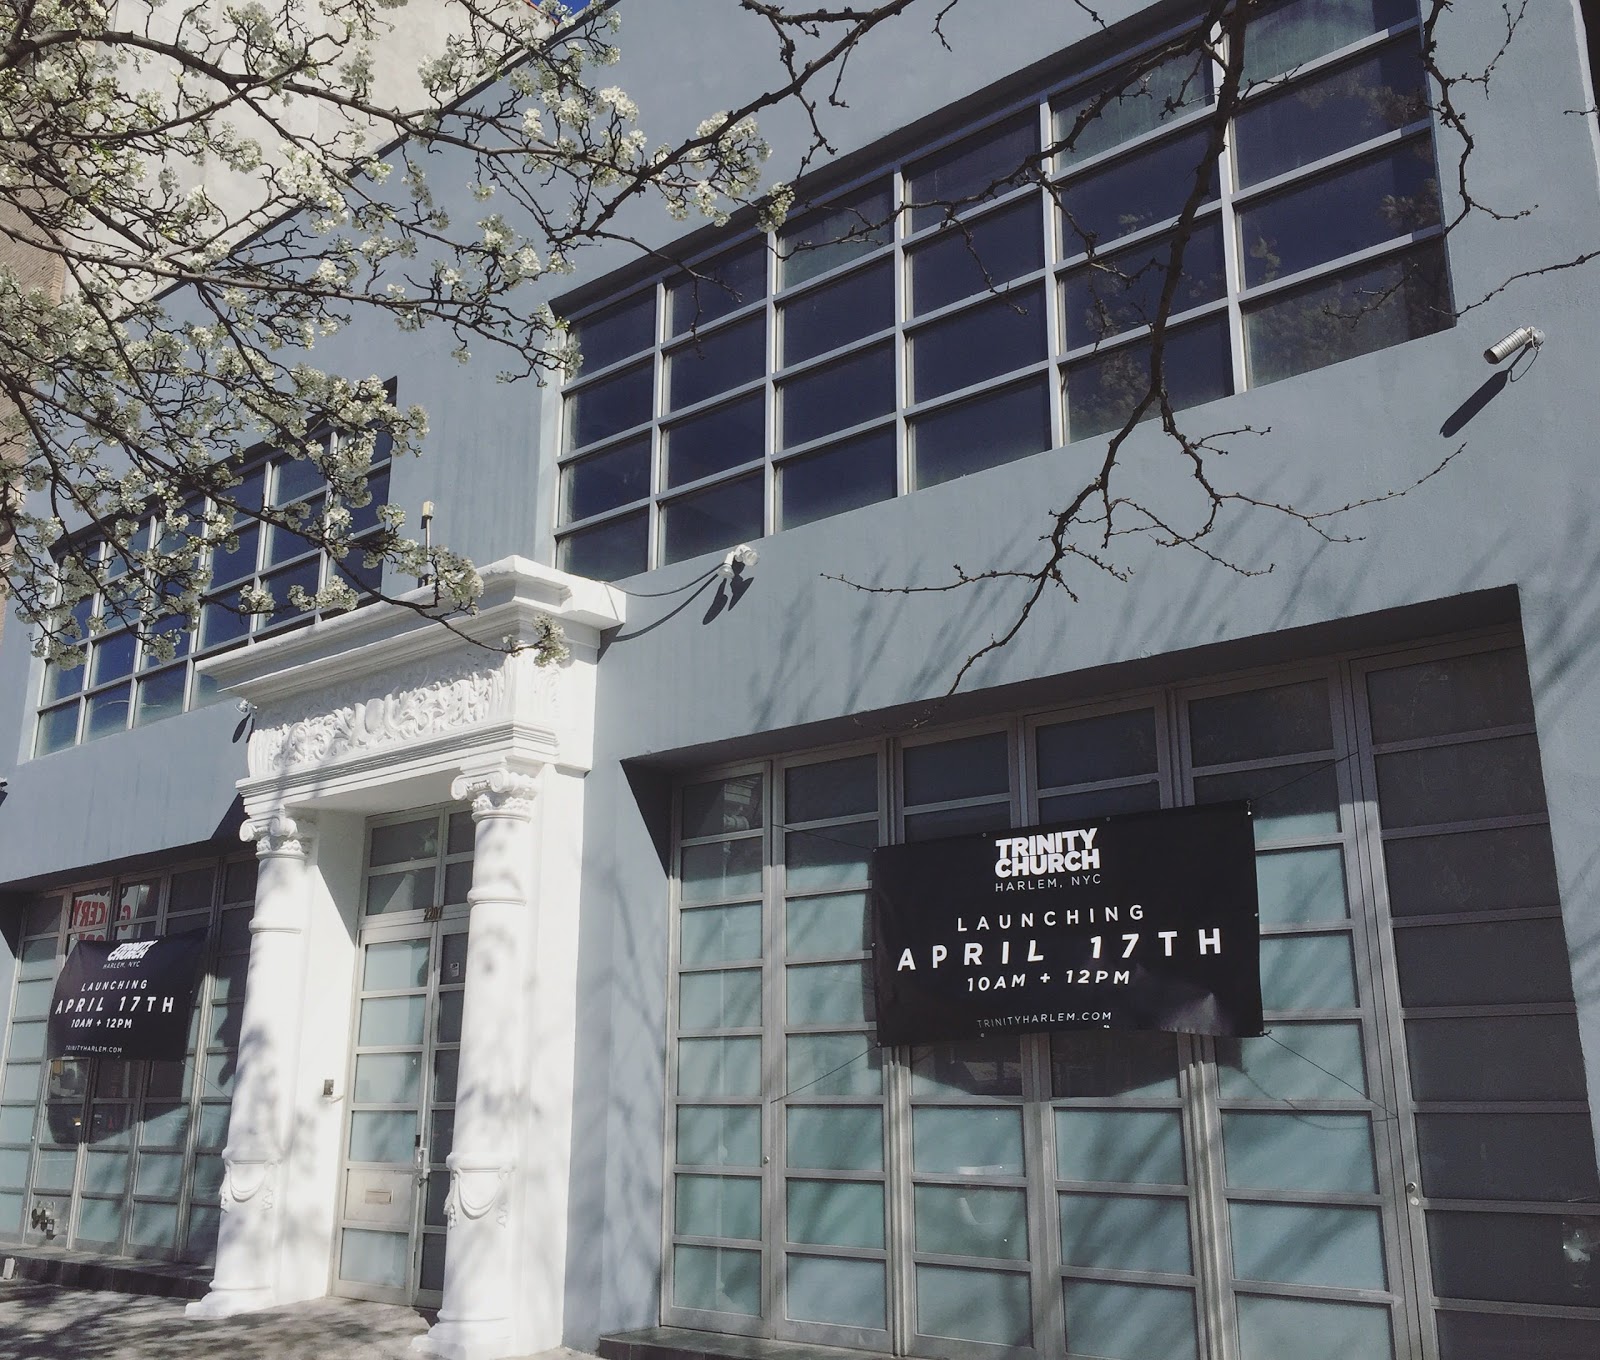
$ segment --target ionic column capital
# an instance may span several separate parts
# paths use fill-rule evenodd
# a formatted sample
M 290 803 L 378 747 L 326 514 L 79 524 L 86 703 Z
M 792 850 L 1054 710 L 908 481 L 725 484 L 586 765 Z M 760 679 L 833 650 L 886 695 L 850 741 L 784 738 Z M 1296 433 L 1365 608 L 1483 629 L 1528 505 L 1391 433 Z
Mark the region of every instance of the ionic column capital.
M 316 832 L 315 818 L 306 814 L 292 815 L 280 810 L 261 817 L 246 819 L 240 827 L 240 837 L 243 842 L 255 842 L 258 858 L 278 855 L 303 857 L 309 852 L 311 840 Z
M 531 819 L 538 791 L 540 766 L 530 770 L 515 769 L 503 762 L 494 768 L 486 771 L 463 772 L 452 782 L 452 797 L 458 801 L 470 801 L 475 821 L 487 817 L 504 817 Z

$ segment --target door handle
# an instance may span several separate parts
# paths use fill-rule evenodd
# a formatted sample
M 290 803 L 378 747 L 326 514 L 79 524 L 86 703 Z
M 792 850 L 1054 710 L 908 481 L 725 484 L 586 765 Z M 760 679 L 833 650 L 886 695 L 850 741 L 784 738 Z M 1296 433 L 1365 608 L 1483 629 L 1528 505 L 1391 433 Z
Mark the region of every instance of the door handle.
M 414 1173 L 417 1184 L 421 1185 L 426 1183 L 430 1176 L 431 1172 L 428 1162 L 428 1155 L 426 1147 L 419 1142 L 415 1148 L 414 1157 Z

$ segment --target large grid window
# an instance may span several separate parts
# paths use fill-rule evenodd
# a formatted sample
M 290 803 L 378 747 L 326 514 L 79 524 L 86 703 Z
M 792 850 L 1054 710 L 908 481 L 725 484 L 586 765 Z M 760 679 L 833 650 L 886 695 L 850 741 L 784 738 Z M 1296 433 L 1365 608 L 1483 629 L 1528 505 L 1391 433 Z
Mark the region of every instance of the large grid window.
M 578 573 L 613 580 L 1105 433 L 1123 424 L 1149 386 L 1150 324 L 1166 285 L 1175 223 L 1192 193 L 1201 204 L 1174 289 L 1163 358 L 1169 397 L 1181 409 L 1431 333 L 1453 324 L 1434 151 L 1415 0 L 1286 0 L 1251 21 L 1244 58 L 1245 94 L 1218 159 L 1206 155 L 1216 76 L 1208 59 L 1174 59 L 1135 82 L 1112 68 L 886 168 L 825 206 L 572 318 L 584 368 L 566 390 L 558 513 L 559 565 Z M 1120 93 L 1079 129 L 1080 114 L 1109 88 Z
M 40 896 L 23 911 L 18 966 L 0 1073 L 0 1239 L 199 1262 L 212 1259 L 219 1225 L 219 1196 L 238 1047 L 256 875 L 255 861 L 199 863 L 168 872 L 110 879 Z M 198 990 L 184 1062 L 47 1058 L 46 1028 L 55 975 L 79 940 L 136 939 L 196 929 L 210 931 L 207 973 Z
M 165 527 L 157 517 L 143 520 L 122 553 L 103 540 L 91 546 L 92 559 L 104 566 L 107 588 L 80 602 L 73 611 L 88 652 L 85 664 L 70 668 L 46 663 L 33 754 L 39 756 L 175 715 L 213 701 L 216 690 L 195 670 L 194 661 L 307 623 L 321 615 L 294 609 L 287 591 L 298 584 L 310 595 L 341 579 L 366 600 L 379 588 L 381 569 L 364 566 L 365 547 L 379 535 L 377 508 L 388 499 L 390 471 L 387 437 L 379 439 L 368 484 L 373 496 L 366 506 L 352 511 L 352 548 L 339 563 L 291 528 L 265 525 L 238 514 L 237 547 L 211 553 L 209 595 L 195 632 L 178 616 L 156 625 L 175 642 L 174 660 L 164 663 L 134 629 L 146 596 L 156 588 L 128 581 L 128 556 L 164 546 Z M 318 524 L 326 508 L 327 488 L 315 463 L 302 458 L 257 456 L 247 459 L 231 498 L 242 507 L 261 507 L 308 525 Z M 271 615 L 241 615 L 238 611 L 241 590 L 265 586 L 278 606 Z M 90 638 L 88 620 L 97 615 L 104 620 L 103 630 Z M 197 503 L 184 511 L 191 521 L 203 509 Z
M 679 792 L 664 1323 L 954 1360 L 1482 1360 L 1514 1354 L 1580 1360 L 1600 1346 L 1600 1188 L 1523 651 L 1508 637 L 1323 661 L 1294 668 L 691 777 Z M 1128 811 L 1243 799 L 1254 810 L 1265 1036 L 1240 1039 L 1085 1031 L 881 1049 L 874 1043 L 868 906 L 871 846 Z

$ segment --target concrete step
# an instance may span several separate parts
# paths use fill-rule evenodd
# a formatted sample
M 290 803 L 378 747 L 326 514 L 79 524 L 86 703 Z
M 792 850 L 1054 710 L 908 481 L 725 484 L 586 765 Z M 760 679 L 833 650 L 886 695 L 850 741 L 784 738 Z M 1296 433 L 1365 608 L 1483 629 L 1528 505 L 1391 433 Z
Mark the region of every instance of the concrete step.
M 209 1266 L 110 1255 L 46 1247 L 0 1245 L 0 1274 L 70 1288 L 155 1296 L 197 1299 L 206 1295 L 212 1271 Z

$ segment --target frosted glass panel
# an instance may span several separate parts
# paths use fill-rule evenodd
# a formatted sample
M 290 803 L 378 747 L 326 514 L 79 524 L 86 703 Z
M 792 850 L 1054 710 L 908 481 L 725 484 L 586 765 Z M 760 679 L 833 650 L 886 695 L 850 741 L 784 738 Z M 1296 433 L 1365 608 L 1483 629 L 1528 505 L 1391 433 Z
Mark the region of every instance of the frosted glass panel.
M 6 1106 L 0 1109 L 0 1143 L 12 1143 L 25 1144 L 31 1141 L 35 1115 L 35 1107 L 31 1104 Z
M 404 1054 L 362 1054 L 356 1060 L 353 1098 L 358 1102 L 384 1104 L 414 1103 L 420 1090 L 421 1053 Z
M 29 1158 L 29 1149 L 25 1147 L 19 1148 L 0 1148 L 0 1186 L 20 1187 L 27 1185 L 27 1170 Z
M 882 1089 L 882 1050 L 863 1034 L 794 1035 L 787 1040 L 787 1089 L 805 1098 L 819 1098 L 843 1096 L 878 1096 Z
M 960 1339 L 1023 1347 L 1032 1343 L 1030 1285 L 1026 1275 L 923 1265 L 916 1268 L 916 1331 L 926 1336 Z
M 13 1063 L 6 1066 L 3 1080 L 0 1084 L 0 1098 L 8 1102 L 33 1101 L 37 1096 L 42 1068 L 40 1064 L 25 1064 Z
M 425 1010 L 425 996 L 408 996 L 366 999 L 361 1003 L 357 1042 L 362 1047 L 420 1045 L 423 1037 Z
M 826 1024 L 862 1024 L 873 1018 L 871 984 L 865 963 L 839 963 L 791 967 L 786 970 L 786 1006 L 788 1023 L 795 1026 Z
M 697 966 L 722 962 L 756 960 L 762 956 L 761 906 L 755 903 L 684 910 L 680 917 L 680 963 L 684 966 Z
M 680 978 L 680 1003 L 679 1028 L 685 1030 L 759 1028 L 761 1024 L 761 975 L 758 969 L 683 974 Z
M 1376 1186 L 1370 1124 L 1367 1115 L 1324 1113 L 1309 1116 L 1294 1114 L 1224 1112 L 1222 1116 L 1228 1185 L 1236 1187 L 1291 1190 L 1376 1192 Z
M 175 1247 L 178 1227 L 178 1216 L 176 1205 L 136 1202 L 133 1207 L 128 1236 L 129 1244 L 147 1247 L 169 1249 Z
M 409 1235 L 358 1229 L 345 1229 L 342 1233 L 339 1276 L 342 1280 L 396 1288 L 405 1288 L 410 1251 Z
M 760 1058 L 761 1040 L 757 1037 L 681 1039 L 678 1046 L 678 1087 L 680 1095 L 690 1097 L 729 1096 L 757 1096 L 760 1091 Z
M 1188 1290 L 1073 1280 L 1064 1282 L 1063 1293 L 1068 1343 L 1072 1353 L 1115 1360 L 1193 1360 L 1197 1353 L 1194 1298 Z
M 72 1186 L 76 1165 L 76 1151 L 55 1151 L 41 1149 L 35 1153 L 33 1172 L 33 1188 L 37 1191 L 69 1191 Z
M 686 904 L 760 893 L 762 884 L 762 838 L 756 837 L 683 847 L 681 857 L 681 898 Z
M 790 1243 L 865 1248 L 882 1248 L 885 1244 L 884 1192 L 882 1183 L 789 1179 L 786 1186 L 786 1237 Z
M 723 1248 L 681 1245 L 674 1248 L 673 1301 L 678 1308 L 756 1316 L 760 1313 L 761 1289 L 760 1252 Z
M 1337 846 L 1317 849 L 1260 854 L 1255 861 L 1262 926 L 1298 924 L 1343 919 L 1348 917 L 1342 851 Z
M 1394 1354 L 1388 1309 L 1377 1306 L 1244 1296 L 1237 1297 L 1241 1360 L 1370 1360 L 1391 1360 Z
M 397 1164 L 409 1163 L 412 1159 L 418 1129 L 416 1112 L 380 1112 L 360 1111 L 352 1114 L 349 1144 L 350 1161 Z
M 761 1184 L 759 1179 L 751 1177 L 731 1177 L 681 1174 L 676 1177 L 675 1232 L 684 1235 L 735 1238 L 759 1240 L 761 1233 Z
M 797 1255 L 787 1256 L 787 1316 L 793 1320 L 872 1329 L 886 1328 L 886 1298 L 884 1266 L 880 1262 Z
M 1271 1011 L 1354 1008 L 1358 1005 L 1353 958 L 1349 938 L 1345 934 L 1331 935 L 1267 937 L 1261 941 L 1261 979 L 1264 1009 Z
M 227 1136 L 230 1111 L 230 1105 L 216 1103 L 202 1104 L 201 1109 L 197 1141 L 198 1146 L 219 1148 L 225 1145 Z
M 676 1155 L 679 1164 L 692 1165 L 759 1166 L 761 1157 L 761 1114 L 759 1108 L 685 1105 L 678 1108 Z
M 7 1061 L 14 1062 L 38 1060 L 43 1057 L 47 1026 L 45 1021 L 12 1024 L 9 1044 L 6 1050 Z
M 1062 1261 L 1064 1265 L 1187 1274 L 1192 1270 L 1186 1200 L 1175 1197 L 1067 1194 L 1059 1196 Z
M 1252 1100 L 1350 1099 L 1366 1095 L 1361 1026 L 1357 1021 L 1311 1024 L 1274 1023 L 1270 1035 L 1239 1040 L 1217 1040 L 1218 1071 L 1221 1094 L 1225 1099 Z
M 1180 1116 L 1174 1111 L 1107 1111 L 1059 1108 L 1055 1113 L 1058 1173 L 1059 1179 L 1088 1182 L 1184 1184 L 1185 1176 Z
M 1387 1287 L 1380 1215 L 1375 1209 L 1272 1204 L 1232 1203 L 1230 1207 L 1235 1275 L 1244 1279 L 1345 1288 L 1383 1289 Z
M 920 1172 L 979 1176 L 1020 1175 L 1023 1170 L 1022 1113 L 1017 1109 L 957 1108 L 923 1107 L 913 1110 L 913 1168 Z
M 849 954 L 866 950 L 870 943 L 867 919 L 867 895 L 862 892 L 812 898 L 794 899 L 786 904 L 786 949 L 790 958 Z
M 1025 1191 L 1017 1189 L 917 1185 L 915 1189 L 915 1242 L 917 1251 L 933 1253 L 1005 1259 L 1027 1260 L 1029 1256 Z
M 46 1016 L 53 996 L 54 982 L 52 978 L 42 978 L 30 981 L 20 982 L 15 987 L 13 1005 L 13 1019 L 40 1018 Z
M 374 915 L 419 910 L 433 906 L 435 869 L 430 867 L 399 872 L 373 875 L 368 879 L 365 909 L 367 914 Z
M 20 1233 L 25 1195 L 0 1191 L 0 1233 L 11 1234 Z
M 797 1168 L 847 1170 L 881 1170 L 883 1166 L 883 1115 L 878 1108 L 791 1106 L 787 1112 L 787 1165 Z
M 364 991 L 402 990 L 426 985 L 429 942 L 423 939 L 367 945 L 364 952 L 362 987 Z
M 180 1154 L 159 1154 L 146 1152 L 140 1155 L 135 1180 L 135 1194 L 177 1198 L 182 1180 L 184 1157 Z
M 866 882 L 871 849 L 878 844 L 877 821 L 832 826 L 810 832 L 791 832 L 786 837 L 786 884 L 789 891 L 812 891 L 850 886 Z
M 75 1242 L 115 1243 L 120 1239 L 122 1232 L 122 1199 L 104 1199 L 82 1198 L 79 1203 Z

